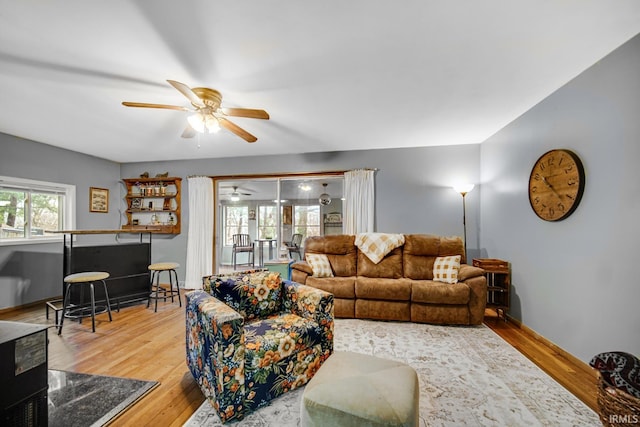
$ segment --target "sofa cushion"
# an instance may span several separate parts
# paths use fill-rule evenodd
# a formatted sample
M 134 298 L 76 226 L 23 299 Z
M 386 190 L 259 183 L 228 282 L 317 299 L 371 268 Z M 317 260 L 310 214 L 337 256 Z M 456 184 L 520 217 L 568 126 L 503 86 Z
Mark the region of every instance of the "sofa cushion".
M 334 277 L 334 276 L 329 260 L 325 254 L 311 254 L 307 253 L 305 256 L 307 263 L 311 266 L 312 272 L 312 277 Z
M 411 298 L 412 302 L 438 304 L 468 304 L 470 297 L 470 287 L 463 283 L 449 284 L 427 280 L 413 280 L 411 283 Z
M 365 299 L 405 301 L 409 301 L 411 297 L 411 279 L 405 279 L 372 278 L 362 277 L 357 277 L 355 284 L 355 293 L 357 298 Z
M 351 235 L 336 235 L 332 236 L 314 236 L 308 237 L 305 241 L 305 254 L 309 253 L 314 254 L 326 254 L 333 270 L 334 276 L 345 277 L 356 275 L 357 249 L 354 243 L 355 236 Z
M 355 298 L 355 282 L 356 278 L 352 276 L 348 277 L 317 278 L 311 276 L 306 278 L 305 284 L 325 291 L 333 294 L 337 298 Z
M 422 234 L 410 234 L 405 236 L 405 244 L 403 247 L 403 277 L 418 280 L 433 280 L 433 267 L 436 257 L 440 256 L 461 255 L 461 263 L 465 263 L 464 252 L 464 245 L 461 238 L 457 237 L 444 237 Z
M 382 278 L 388 278 L 395 279 L 402 278 L 403 267 L 402 269 L 403 262 L 402 247 L 398 247 L 385 256 L 379 263 L 375 264 L 363 253 L 359 250 L 358 253 L 357 276 L 361 277 Z
M 246 360 L 253 362 L 253 368 L 265 367 L 294 353 L 298 342 L 305 342 L 304 348 L 309 348 L 321 343 L 323 339 L 322 330 L 317 323 L 291 313 L 282 313 L 244 324 L 245 330 Z
M 460 267 L 460 255 L 452 255 L 454 256 L 437 257 L 434 263 L 433 280 L 439 282 L 453 284 L 458 282 L 458 274 Z
M 212 289 L 212 295 L 224 302 L 239 313 L 246 320 L 260 319 L 279 312 L 281 310 L 282 296 L 281 278 L 278 272 L 261 271 L 240 276 L 230 276 L 225 279 L 219 278 L 211 283 Z
M 360 252 L 364 254 L 375 264 L 379 263 L 386 255 L 394 249 L 404 244 L 404 235 L 400 234 L 378 233 L 359 233 L 355 239 L 355 244 L 358 248 Z

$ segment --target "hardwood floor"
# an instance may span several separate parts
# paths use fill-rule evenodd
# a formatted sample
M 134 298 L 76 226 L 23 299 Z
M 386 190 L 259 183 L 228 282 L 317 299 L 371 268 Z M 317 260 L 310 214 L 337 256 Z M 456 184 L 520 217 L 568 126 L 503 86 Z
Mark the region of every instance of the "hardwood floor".
M 130 306 L 113 313 L 113 322 L 109 322 L 106 314 L 97 315 L 96 332 L 92 334 L 90 319 L 85 319 L 82 324 L 66 320 L 62 335 L 58 336 L 53 326 L 54 322 L 52 312 L 49 320 L 45 318 L 45 303 L 40 303 L 27 307 L 0 312 L 0 320 L 8 320 L 51 325 L 49 332 L 49 368 L 77 372 L 157 381 L 161 384 L 111 424 L 117 426 L 181 426 L 204 401 L 204 397 L 189 372 L 185 360 L 185 310 L 177 304 L 159 302 L 157 314 L 143 304 Z M 485 324 L 593 409 L 597 411 L 595 381 L 595 374 L 582 362 L 571 357 L 533 333 L 511 321 L 507 322 L 497 318 L 494 312 L 487 310 Z

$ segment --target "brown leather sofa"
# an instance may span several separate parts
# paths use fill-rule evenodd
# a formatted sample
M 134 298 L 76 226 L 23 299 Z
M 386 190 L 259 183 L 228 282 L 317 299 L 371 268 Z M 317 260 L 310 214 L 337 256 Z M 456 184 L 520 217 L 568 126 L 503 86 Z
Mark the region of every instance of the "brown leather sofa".
M 307 238 L 304 245 L 305 253 L 326 254 L 335 277 L 313 277 L 313 270 L 305 260 L 293 263 L 291 280 L 330 292 L 334 295 L 334 317 L 406 321 L 425 323 L 469 325 L 482 324 L 487 296 L 487 285 L 484 270 L 465 264 L 464 244 L 459 237 L 443 237 L 420 234 L 405 235 L 405 243 L 388 254 L 376 265 L 354 245 L 355 235 L 316 236 Z M 462 259 L 457 283 L 451 284 L 433 281 L 433 266 L 437 256 L 461 255 Z

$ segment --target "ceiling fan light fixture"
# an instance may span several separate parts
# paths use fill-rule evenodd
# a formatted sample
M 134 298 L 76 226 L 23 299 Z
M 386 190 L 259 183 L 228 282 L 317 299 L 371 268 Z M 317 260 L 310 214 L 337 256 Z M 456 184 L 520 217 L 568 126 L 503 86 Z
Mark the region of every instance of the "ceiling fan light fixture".
M 218 121 L 213 115 L 200 113 L 190 115 L 187 119 L 190 126 L 195 130 L 200 133 L 216 133 L 220 130 L 220 126 Z
M 240 198 L 238 194 L 236 193 L 232 193 L 230 197 L 230 200 L 235 202 L 240 200 Z
M 308 183 L 304 182 L 302 184 L 301 182 L 298 186 L 299 189 L 305 192 L 307 192 L 311 190 L 311 186 Z
M 206 118 L 205 122 L 205 126 L 209 133 L 216 133 L 220 131 L 220 126 L 219 122 L 215 116 L 211 115 L 207 115 Z

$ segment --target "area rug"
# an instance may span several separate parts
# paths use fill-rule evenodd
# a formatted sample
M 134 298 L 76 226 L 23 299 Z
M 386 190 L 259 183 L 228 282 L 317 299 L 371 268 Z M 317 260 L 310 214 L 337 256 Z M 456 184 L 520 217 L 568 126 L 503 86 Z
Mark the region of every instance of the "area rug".
M 157 382 L 106 376 L 93 375 L 54 370 L 48 370 L 48 427 L 73 427 L 102 426 L 109 423 L 159 384 Z
M 601 426 L 598 415 L 486 326 L 468 327 L 441 326 L 400 322 L 387 322 L 352 319 L 336 319 L 334 347 L 338 351 L 353 351 L 407 363 L 418 372 L 420 387 L 420 426 Z M 226 425 L 259 426 L 298 426 L 300 405 L 303 389 L 298 389 L 275 399 L 271 404 L 248 415 L 240 422 Z M 186 423 L 186 427 L 223 426 L 209 403 L 205 401 Z

